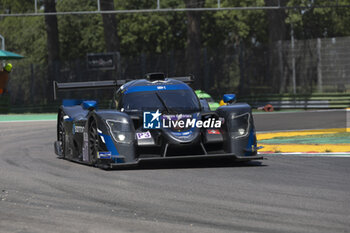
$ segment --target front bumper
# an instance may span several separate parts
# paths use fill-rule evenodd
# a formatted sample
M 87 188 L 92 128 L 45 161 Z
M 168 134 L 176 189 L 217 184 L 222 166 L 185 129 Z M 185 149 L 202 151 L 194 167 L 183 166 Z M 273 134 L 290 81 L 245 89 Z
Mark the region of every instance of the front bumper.
M 96 165 L 100 168 L 108 170 L 110 169 L 127 168 L 137 167 L 138 166 L 140 162 L 149 161 L 155 162 L 160 161 L 169 161 L 200 160 L 205 160 L 226 159 L 232 159 L 236 161 L 242 161 L 240 162 L 255 160 L 262 160 L 263 156 L 259 154 L 251 156 L 237 156 L 234 154 L 211 154 L 209 155 L 191 155 L 181 156 L 161 157 L 141 158 L 134 162 L 126 163 L 118 163 L 100 164 Z

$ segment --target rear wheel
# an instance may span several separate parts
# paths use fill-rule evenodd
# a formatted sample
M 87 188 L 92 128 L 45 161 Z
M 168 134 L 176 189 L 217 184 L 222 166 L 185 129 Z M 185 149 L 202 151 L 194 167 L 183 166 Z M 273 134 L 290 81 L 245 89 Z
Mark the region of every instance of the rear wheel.
M 61 157 L 64 158 L 65 158 L 65 147 L 66 143 L 64 125 L 64 118 L 63 120 L 64 113 L 62 112 L 60 112 L 59 115 L 57 129 L 57 140 L 60 144 L 60 149 L 62 154 Z

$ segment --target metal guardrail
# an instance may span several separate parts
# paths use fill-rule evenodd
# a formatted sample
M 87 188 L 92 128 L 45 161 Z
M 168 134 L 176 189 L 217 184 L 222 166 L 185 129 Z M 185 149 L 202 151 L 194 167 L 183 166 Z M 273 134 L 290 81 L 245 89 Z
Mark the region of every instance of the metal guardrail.
M 246 102 L 250 104 L 254 108 L 262 107 L 268 104 L 272 105 L 274 109 L 318 109 L 341 108 L 346 108 L 350 107 L 350 94 L 331 94 L 327 95 L 321 95 L 305 96 L 299 95 L 293 96 L 283 95 L 277 96 L 279 95 L 265 96 L 254 96 L 239 98 L 239 102 Z
M 1 98 L 0 101 L 0 114 L 16 113 L 20 114 L 21 113 L 56 113 L 61 103 L 62 102 L 58 101 L 48 104 L 28 105 L 10 105 L 9 102 L 1 101 Z M 111 105 L 110 101 L 99 102 L 99 107 L 103 109 L 108 109 Z
M 238 102 L 246 102 L 250 104 L 253 108 L 257 108 L 262 107 L 268 104 L 272 105 L 274 109 L 323 109 L 350 108 L 350 94 L 330 94 L 328 95 L 317 95 L 309 96 L 295 95 L 297 96 L 289 95 L 280 95 L 258 96 L 251 96 L 238 98 Z M 15 113 L 52 113 L 56 112 L 60 103 L 58 101 L 53 103 L 40 105 L 23 105 L 19 106 L 15 105 L 10 105 L 9 101 L 4 99 L 0 99 L 0 114 Z M 99 104 L 100 108 L 108 108 L 110 105 L 110 101 L 106 101 Z

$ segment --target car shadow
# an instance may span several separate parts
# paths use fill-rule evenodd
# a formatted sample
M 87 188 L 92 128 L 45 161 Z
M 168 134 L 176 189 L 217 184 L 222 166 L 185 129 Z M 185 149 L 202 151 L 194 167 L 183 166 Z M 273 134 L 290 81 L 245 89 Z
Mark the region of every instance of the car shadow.
M 196 160 L 168 161 L 170 160 L 160 161 L 141 161 L 138 166 L 132 167 L 124 167 L 113 169 L 114 170 L 149 170 L 172 169 L 192 169 L 213 168 L 226 168 L 230 167 L 232 168 L 237 167 L 235 168 L 244 167 L 264 167 L 268 165 L 262 163 L 262 161 L 246 161 L 244 162 L 231 159 L 220 159 L 212 159 Z

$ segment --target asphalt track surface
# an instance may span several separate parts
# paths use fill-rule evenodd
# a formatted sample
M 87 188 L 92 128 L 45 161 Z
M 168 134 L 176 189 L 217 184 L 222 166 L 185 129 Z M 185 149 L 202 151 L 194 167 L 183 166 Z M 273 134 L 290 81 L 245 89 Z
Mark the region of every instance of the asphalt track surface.
M 269 157 L 264 161 L 240 164 L 225 160 L 215 161 L 144 164 L 138 169 L 107 171 L 74 163 L 56 158 L 53 152 L 53 142 L 55 138 L 55 122 L 30 122 L 0 123 L 0 232 L 156 232 L 350 232 L 350 158 L 321 158 L 278 156 Z M 278 127 L 267 128 L 270 123 L 260 126 L 258 115 L 255 119 L 260 129 L 272 130 Z
M 280 112 L 261 114 L 255 114 L 254 118 L 257 131 L 269 131 L 292 130 L 315 129 L 345 128 L 350 127 L 350 112 L 343 109 L 337 110 L 323 110 L 315 111 L 293 112 Z

